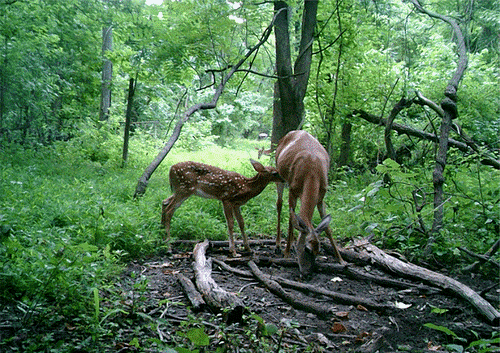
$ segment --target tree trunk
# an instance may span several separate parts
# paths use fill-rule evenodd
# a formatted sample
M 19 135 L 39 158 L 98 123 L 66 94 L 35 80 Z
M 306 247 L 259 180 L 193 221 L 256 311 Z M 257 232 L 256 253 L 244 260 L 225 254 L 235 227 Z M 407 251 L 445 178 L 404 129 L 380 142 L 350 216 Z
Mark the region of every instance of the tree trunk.
M 309 78 L 312 55 L 312 45 L 314 37 L 314 30 L 316 23 L 316 18 L 318 1 L 304 1 L 304 11 L 302 19 L 302 25 L 301 38 L 298 56 L 292 69 L 289 28 L 289 8 L 285 1 L 277 1 L 274 5 L 276 15 L 275 26 L 276 58 L 276 69 L 278 77 L 278 81 L 275 90 L 273 128 L 271 143 L 275 146 L 281 138 L 288 132 L 299 128 L 304 116 L 304 105 L 303 100 L 306 93 Z
M 130 78 L 129 83 L 128 96 L 127 103 L 126 118 L 124 132 L 123 156 L 122 167 L 124 167 L 126 163 L 128 156 L 129 136 L 130 128 L 132 117 L 132 107 L 135 93 L 135 89 L 136 85 L 134 83 L 134 78 Z
M 109 115 L 109 109 L 111 105 L 111 93 L 112 71 L 112 62 L 106 58 L 107 51 L 112 51 L 112 26 L 103 28 L 102 33 L 102 50 L 103 64 L 102 75 L 101 98 L 99 120 L 104 121 L 108 119 Z
M 350 157 L 350 152 L 351 134 L 352 124 L 349 122 L 343 122 L 342 127 L 341 136 L 342 142 L 340 146 L 340 153 L 338 162 L 338 166 L 340 167 L 349 165 Z
M 8 60 L 8 39 L 9 38 L 5 37 L 4 44 L 4 49 L 2 54 L 3 58 L 2 66 L 0 68 L 0 133 L 3 129 L 3 125 L 5 106 L 5 94 L 7 91 L 7 77 L 6 79 Z

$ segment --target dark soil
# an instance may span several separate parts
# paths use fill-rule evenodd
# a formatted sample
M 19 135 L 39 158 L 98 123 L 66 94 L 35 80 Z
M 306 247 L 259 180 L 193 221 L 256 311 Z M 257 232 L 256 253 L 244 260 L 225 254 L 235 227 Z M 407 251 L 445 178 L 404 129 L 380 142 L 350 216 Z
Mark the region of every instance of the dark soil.
M 222 270 L 215 265 L 211 277 L 226 291 L 237 293 L 251 312 L 262 318 L 266 324 L 274 324 L 279 330 L 272 339 L 275 345 L 281 344 L 283 350 L 294 346 L 299 351 L 305 350 L 333 352 L 407 352 L 448 351 L 446 345 L 452 344 L 466 348 L 471 342 L 481 339 L 489 340 L 498 328 L 490 325 L 465 301 L 435 288 L 431 290 L 405 289 L 385 287 L 359 279 L 350 278 L 341 273 L 316 273 L 307 280 L 300 279 L 297 267 L 260 266 L 258 257 L 276 257 L 273 246 L 253 246 L 254 258 L 262 271 L 268 274 L 302 282 L 341 293 L 364 297 L 381 304 L 400 303 L 408 308 L 385 311 L 369 310 L 361 306 L 339 304 L 326 297 L 301 293 L 293 293 L 306 299 L 330 305 L 335 313 L 324 318 L 295 309 L 272 294 L 254 279 L 244 278 Z M 193 246 L 178 245 L 173 247 L 171 254 L 130 264 L 123 278 L 124 287 L 137 280 L 138 275 L 145 276 L 149 282 L 143 294 L 144 308 L 150 308 L 148 315 L 159 317 L 158 303 L 167 299 L 172 303 L 167 312 L 162 309 L 165 319 L 181 322 L 191 316 L 190 305 L 174 274 L 181 273 L 193 280 L 192 255 Z M 207 309 L 194 314 L 196 319 L 207 323 L 210 337 L 218 337 L 219 324 L 224 322 L 224 316 Z M 479 293 L 498 281 L 498 277 L 486 279 L 477 274 L 454 277 Z M 206 256 L 226 260 L 227 251 L 208 248 Z M 370 266 L 360 268 L 368 273 L 388 277 L 390 275 Z M 445 327 L 453 332 L 456 338 L 437 329 L 427 328 L 425 323 Z M 318 262 L 335 262 L 331 256 L 319 256 Z M 245 328 L 248 322 L 238 323 L 243 335 L 249 336 Z M 488 292 L 498 299 L 498 287 Z M 161 332 L 167 341 L 173 332 Z M 240 269 L 249 270 L 247 265 L 238 265 Z M 491 351 L 498 349 L 490 345 Z M 498 308 L 499 302 L 492 303 Z M 215 351 L 215 347 L 211 347 L 209 351 Z

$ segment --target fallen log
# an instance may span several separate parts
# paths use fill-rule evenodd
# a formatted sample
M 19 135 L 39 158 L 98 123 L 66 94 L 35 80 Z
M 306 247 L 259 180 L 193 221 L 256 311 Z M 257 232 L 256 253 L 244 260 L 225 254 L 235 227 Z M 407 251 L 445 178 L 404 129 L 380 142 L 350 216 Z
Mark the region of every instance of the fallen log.
M 193 253 L 194 261 L 193 266 L 195 274 L 195 281 L 197 289 L 200 291 L 206 303 L 213 309 L 219 311 L 223 310 L 227 315 L 227 322 L 237 322 L 241 321 L 244 310 L 244 306 L 242 300 L 233 293 L 228 292 L 218 286 L 211 276 L 212 268 L 212 260 L 205 257 L 206 250 L 209 245 L 208 239 L 203 242 L 196 244 Z
M 179 272 L 176 276 L 183 289 L 183 290 L 186 295 L 192 306 L 193 311 L 200 311 L 207 305 L 203 299 L 202 295 L 196 289 L 192 281 Z
M 248 265 L 254 275 L 270 292 L 274 294 L 293 307 L 297 309 L 312 313 L 320 317 L 324 317 L 329 315 L 333 313 L 333 309 L 332 307 L 304 300 L 300 298 L 294 297 L 291 293 L 287 293 L 276 281 L 272 280 L 263 273 L 253 261 L 249 261 Z
M 368 258 L 370 262 L 375 263 L 381 267 L 393 273 L 396 273 L 404 276 L 418 279 L 431 284 L 440 288 L 448 290 L 468 301 L 477 311 L 492 323 L 497 325 L 500 324 L 500 313 L 487 301 L 469 287 L 449 277 L 416 265 L 410 263 L 406 263 L 394 257 L 387 254 L 373 244 L 365 244 L 357 249 L 365 249 L 360 253 L 353 251 L 345 251 L 341 253 L 343 257 L 345 252 L 350 254 L 346 257 L 361 255 L 358 257 Z
M 345 266 L 335 263 L 323 263 L 317 262 L 318 270 L 327 273 L 342 273 L 354 279 L 372 282 L 385 287 L 390 287 L 404 289 L 411 288 L 428 294 L 441 290 L 419 283 L 412 283 L 390 278 L 388 278 L 371 274 L 353 266 Z M 331 245 L 326 243 L 321 245 L 330 253 L 333 254 L 330 249 Z M 346 258 L 352 260 L 352 255 L 351 257 L 348 252 Z M 345 250 L 341 250 L 342 256 Z

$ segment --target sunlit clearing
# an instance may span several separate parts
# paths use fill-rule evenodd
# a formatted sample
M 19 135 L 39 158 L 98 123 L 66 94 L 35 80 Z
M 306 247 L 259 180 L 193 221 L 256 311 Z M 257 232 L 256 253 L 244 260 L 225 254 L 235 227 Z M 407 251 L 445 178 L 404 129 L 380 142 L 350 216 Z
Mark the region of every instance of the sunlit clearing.
M 234 21 L 239 24 L 243 23 L 246 21 L 243 19 L 233 15 L 229 15 L 229 19 L 233 20 Z

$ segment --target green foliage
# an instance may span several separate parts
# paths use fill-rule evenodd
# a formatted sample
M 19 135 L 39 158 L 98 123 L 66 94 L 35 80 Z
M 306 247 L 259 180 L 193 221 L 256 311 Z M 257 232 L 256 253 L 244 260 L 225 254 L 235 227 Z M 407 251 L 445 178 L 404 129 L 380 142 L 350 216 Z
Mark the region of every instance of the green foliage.
M 451 352 L 480 352 L 478 353 L 496 352 L 498 349 L 498 345 L 500 341 L 499 333 L 497 332 L 492 333 L 492 339 L 483 339 L 477 340 L 470 342 L 467 346 L 467 339 L 464 338 L 457 335 L 455 332 L 444 326 L 438 325 L 431 323 L 427 323 L 423 326 L 442 333 L 450 337 L 451 337 L 454 343 L 446 345 L 447 350 Z
M 403 252 L 412 261 L 418 260 L 427 241 L 433 220 L 432 175 L 433 166 L 406 168 L 391 160 L 387 160 L 376 168 L 377 174 L 364 173 L 360 175 L 351 175 L 335 182 L 326 197 L 327 209 L 332 213 L 334 230 L 338 237 L 355 237 L 374 234 L 384 248 L 396 248 Z M 460 158 L 461 163 L 452 163 L 446 171 L 447 189 L 445 227 L 434 247 L 434 255 L 445 262 L 456 263 L 464 260 L 457 248 L 462 246 L 480 253 L 487 251 L 495 241 L 495 225 L 498 221 L 500 192 L 497 181 L 500 176 L 498 171 L 480 164 L 475 159 L 465 162 Z

